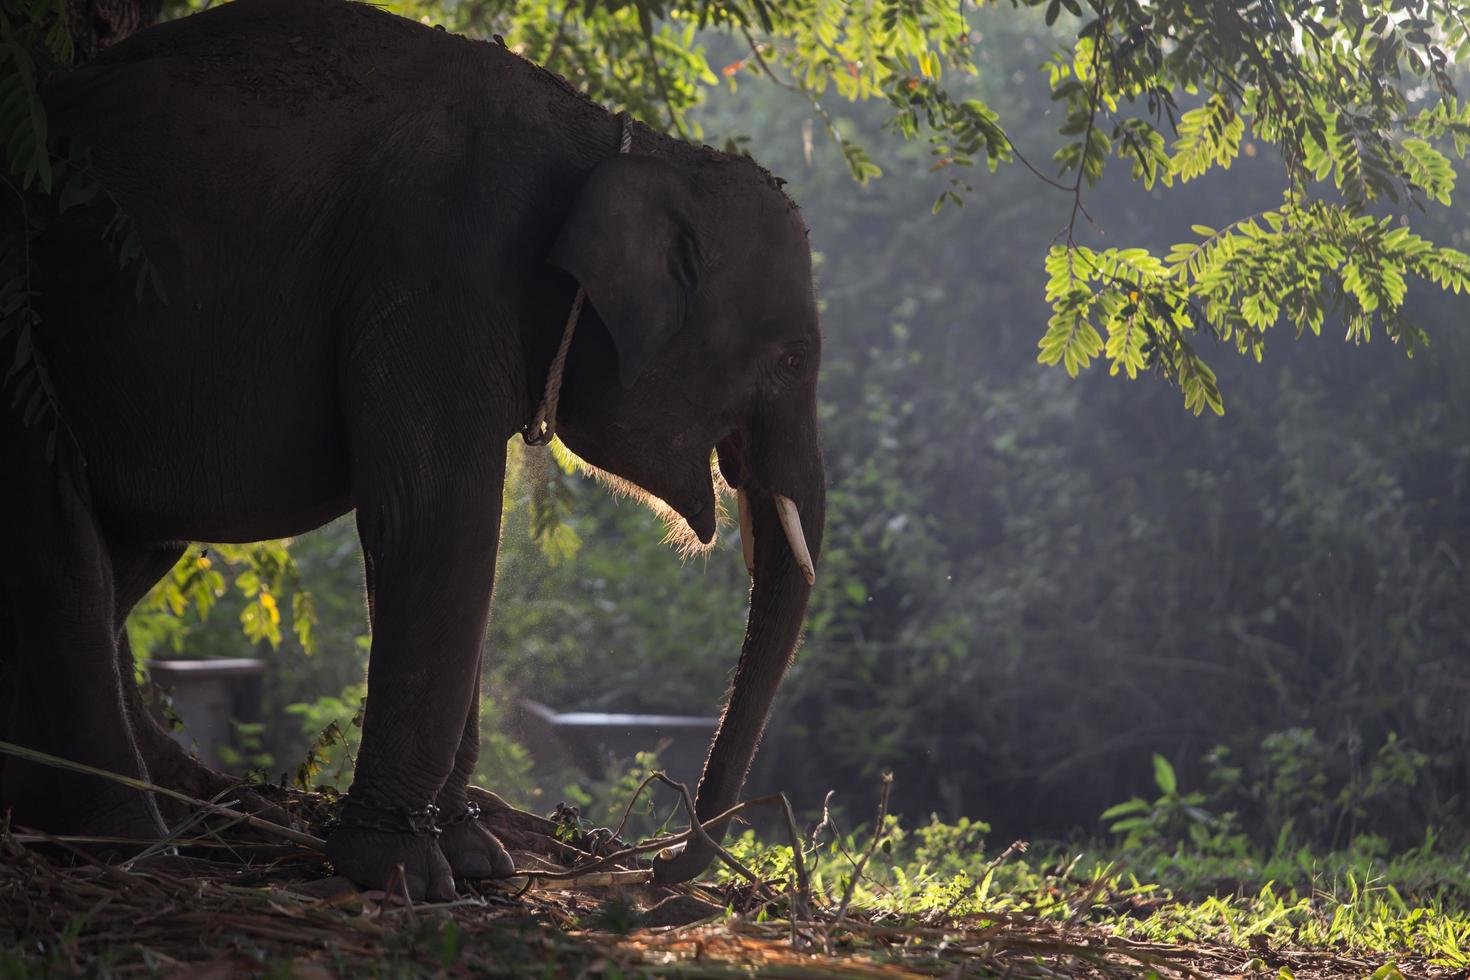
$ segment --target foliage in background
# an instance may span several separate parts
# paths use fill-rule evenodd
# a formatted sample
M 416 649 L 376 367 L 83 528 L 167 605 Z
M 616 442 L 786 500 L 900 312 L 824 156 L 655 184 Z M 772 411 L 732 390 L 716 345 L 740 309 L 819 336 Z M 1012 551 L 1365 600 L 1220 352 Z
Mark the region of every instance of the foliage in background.
M 251 544 L 222 544 L 190 548 L 137 606 L 128 620 L 128 634 L 135 656 L 144 659 L 166 649 L 175 654 L 182 653 L 192 629 L 207 621 L 219 601 L 233 590 L 241 599 L 235 618 L 247 641 L 277 649 L 283 640 L 283 625 L 287 626 L 304 653 L 311 654 L 315 649 L 316 601 L 312 594 L 302 588 L 300 571 L 289 550 L 290 541 L 270 541 Z M 289 601 L 289 613 L 282 612 L 284 603 Z M 227 582 L 226 569 L 234 576 Z
M 1387 348 L 1306 342 L 1286 346 L 1264 365 L 1228 361 L 1222 374 L 1242 396 L 1225 419 L 1178 418 L 1161 386 L 1121 388 L 1098 376 L 1071 382 L 1027 368 L 1040 279 L 1024 260 L 1053 235 L 1022 172 L 999 173 L 975 190 L 975 207 L 944 213 L 938 225 L 904 220 L 934 186 L 926 158 L 908 147 L 883 163 L 890 176 L 854 198 L 820 155 L 806 167 L 797 108 L 741 91 L 754 104 L 726 108 L 725 120 L 762 116 L 767 163 L 791 177 L 819 250 L 825 328 L 823 430 L 830 485 L 828 530 L 809 638 L 783 694 L 763 758 L 781 761 L 761 777 L 815 804 L 824 788 L 859 785 L 887 768 L 901 771 L 894 802 L 901 811 L 982 816 L 1010 834 L 1062 833 L 1152 782 L 1151 752 L 1172 758 L 1186 784 L 1202 779 L 1211 747 L 1226 741 L 1240 766 L 1257 766 L 1271 733 L 1311 729 L 1330 798 L 1362 780 L 1389 738 L 1426 758 L 1416 783 L 1379 796 L 1358 823 L 1408 847 L 1430 822 L 1462 829 L 1468 739 L 1457 694 L 1466 684 L 1470 458 L 1464 299 L 1418 288 L 1406 300 L 1437 337 L 1428 354 L 1408 363 Z M 1272 207 L 1278 161 L 1259 143 L 1252 155 L 1193 184 L 1190 213 L 1171 210 L 1162 188 L 1146 193 L 1114 173 L 1105 178 L 1092 216 L 1113 240 L 1174 243 L 1197 221 L 1222 228 L 1230 215 Z M 981 26 L 993 43 L 978 50 L 987 97 L 1044 128 L 1048 93 L 1019 72 L 1048 49 L 1047 33 L 996 10 Z M 1460 214 L 1427 213 L 1424 234 L 1465 248 L 1470 232 Z M 1325 842 L 1346 831 L 1315 817 L 1298 833 Z M 852 114 L 859 133 L 881 124 L 880 112 Z

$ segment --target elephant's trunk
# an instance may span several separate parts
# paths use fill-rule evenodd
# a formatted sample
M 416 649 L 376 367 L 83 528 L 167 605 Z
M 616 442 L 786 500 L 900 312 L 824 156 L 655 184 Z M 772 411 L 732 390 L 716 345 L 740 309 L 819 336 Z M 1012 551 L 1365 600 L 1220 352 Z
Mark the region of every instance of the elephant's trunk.
M 820 552 L 825 516 L 825 482 L 820 456 L 814 444 L 801 471 L 764 480 L 758 478 L 742 489 L 748 509 L 754 568 L 748 624 L 736 673 L 697 793 L 696 812 L 703 822 L 735 805 L 766 723 L 776 692 L 798 643 L 811 587 L 809 575 Z M 692 841 L 678 853 L 655 861 L 656 879 L 666 882 L 687 881 L 702 872 L 716 856 L 709 848 Z M 789 515 L 784 525 L 779 509 L 781 496 L 795 505 L 808 554 L 798 557 L 788 540 Z M 710 836 L 718 843 L 727 828 L 721 826 L 709 828 Z

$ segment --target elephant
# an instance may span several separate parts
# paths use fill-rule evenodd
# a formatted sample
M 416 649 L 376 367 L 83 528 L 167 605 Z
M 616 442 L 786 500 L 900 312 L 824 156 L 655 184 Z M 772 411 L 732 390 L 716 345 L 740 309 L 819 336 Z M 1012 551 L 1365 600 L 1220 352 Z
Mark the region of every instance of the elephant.
M 41 326 L 35 337 L 62 414 L 53 434 L 0 411 L 0 670 L 9 689 L 4 737 L 93 766 L 174 785 L 217 787 L 221 779 L 172 747 L 138 705 L 123 619 L 190 541 L 248 541 L 296 535 L 353 511 L 363 554 L 371 642 L 364 730 L 353 782 L 326 847 L 335 870 L 366 887 L 383 887 L 399 864 L 412 897 L 447 900 L 459 879 L 510 875 L 511 858 L 475 817 L 465 788 L 477 757 L 479 679 L 497 555 L 507 443 L 518 434 L 545 438 L 536 408 L 553 407 L 555 434 L 587 464 L 668 511 L 703 545 L 716 535 L 717 492 L 737 491 L 751 585 L 747 631 L 695 798 L 703 822 L 736 804 L 780 682 L 798 645 L 824 531 L 825 486 L 815 401 L 821 344 L 807 227 L 779 181 L 749 159 L 686 143 L 606 110 L 500 43 L 468 39 L 347 0 L 239 0 L 140 32 L 48 85 L 45 101 L 56 140 L 83 137 L 106 200 L 62 213 L 32 243 Z M 162 816 L 149 793 L 9 759 L 0 778 L 0 800 L 18 825 L 156 839 Z M 143 290 L 102 238 L 116 201 L 162 288 Z M 655 878 L 672 883 L 699 875 L 715 854 L 694 842 L 655 860 Z M 15 336 L 0 344 L 0 364 L 15 356 Z

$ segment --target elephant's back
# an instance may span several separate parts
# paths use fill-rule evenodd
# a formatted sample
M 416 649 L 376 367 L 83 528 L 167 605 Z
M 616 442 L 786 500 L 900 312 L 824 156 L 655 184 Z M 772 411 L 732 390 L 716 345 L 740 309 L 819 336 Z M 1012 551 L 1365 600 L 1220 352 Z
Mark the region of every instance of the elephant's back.
M 538 149 L 541 131 L 565 110 L 606 116 L 539 69 L 495 43 L 470 40 L 349 0 L 238 0 L 203 12 L 148 28 L 105 52 L 96 62 L 59 78 L 46 93 L 53 130 L 62 141 L 79 135 L 91 149 L 91 163 L 110 195 L 147 225 L 141 232 L 159 249 L 214 240 L 230 231 L 228 254 L 281 254 L 281 239 L 320 234 L 345 213 L 372 213 L 382 231 L 393 225 L 384 213 L 427 193 L 447 194 L 472 178 L 495 183 L 498 157 L 475 154 L 472 143 Z
M 95 148 L 98 166 L 115 182 L 190 180 L 213 185 L 218 195 L 255 171 L 278 184 L 283 176 L 331 178 L 335 164 L 360 165 L 359 154 L 390 145 L 419 128 L 415 123 L 452 95 L 446 81 L 461 63 L 496 58 L 488 46 L 426 27 L 364 4 L 339 0 L 237 0 L 231 3 L 144 30 L 104 53 L 93 64 L 61 76 L 46 96 L 54 130 L 63 137 L 80 134 Z M 214 173 L 182 173 L 171 167 L 169 157 L 193 166 L 209 165 Z
M 150 27 L 102 53 L 93 63 L 71 74 L 65 84 L 86 86 L 104 78 L 122 102 L 160 83 L 215 100 L 232 98 L 281 114 L 281 118 L 313 116 L 349 104 L 357 108 L 401 94 L 431 91 L 434 79 L 446 60 L 467 54 L 475 43 L 352 0 L 236 0 L 196 14 Z

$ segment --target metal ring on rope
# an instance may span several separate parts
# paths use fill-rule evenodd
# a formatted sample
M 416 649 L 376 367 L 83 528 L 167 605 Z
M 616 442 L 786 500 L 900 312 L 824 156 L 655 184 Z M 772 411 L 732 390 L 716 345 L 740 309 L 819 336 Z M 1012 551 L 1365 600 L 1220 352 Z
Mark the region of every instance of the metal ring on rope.
M 522 433 L 523 440 L 527 445 L 538 446 L 549 444 L 555 434 L 556 413 L 566 360 L 575 329 L 586 300 L 585 291 L 579 284 L 562 336 L 557 352 L 551 363 L 542 400 L 533 419 Z M 631 116 L 627 113 L 620 113 L 622 125 L 619 154 L 630 153 L 633 132 Z

